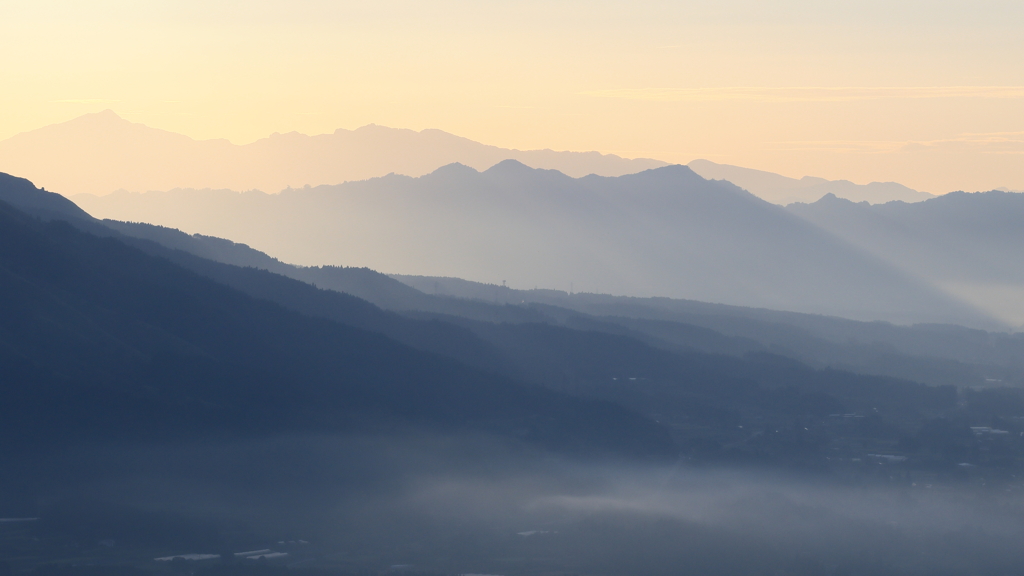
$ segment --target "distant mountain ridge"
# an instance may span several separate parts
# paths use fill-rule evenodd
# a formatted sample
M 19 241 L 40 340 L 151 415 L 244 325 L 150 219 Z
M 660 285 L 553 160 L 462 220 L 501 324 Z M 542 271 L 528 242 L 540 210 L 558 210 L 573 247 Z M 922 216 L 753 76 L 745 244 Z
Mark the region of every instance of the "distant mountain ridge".
M 0 142 L 0 172 L 19 174 L 67 196 L 82 193 L 102 195 L 119 190 L 142 192 L 180 188 L 250 190 L 274 193 L 292 187 L 331 185 L 383 176 L 392 173 L 419 177 L 451 163 L 460 163 L 481 171 L 510 158 L 535 168 L 554 169 L 576 178 L 588 175 L 619 176 L 668 165 L 664 161 L 649 159 L 627 159 L 611 154 L 541 150 L 516 150 L 487 145 L 434 129 L 417 131 L 372 125 L 310 136 L 294 132 L 274 135 L 240 146 L 222 139 L 200 140 L 126 120 L 107 110 L 20 134 Z M 863 184 L 810 177 L 795 179 L 767 172 L 695 159 L 687 165 L 704 178 L 727 180 L 772 203 L 812 202 L 829 193 L 852 200 L 880 203 L 894 200 L 919 201 L 933 196 L 892 182 Z
M 182 190 L 137 194 L 121 192 L 101 197 L 76 195 L 75 201 L 96 217 L 127 221 L 141 221 L 239 241 L 288 262 L 304 265 L 336 264 L 417 275 L 458 277 L 487 282 L 506 280 L 518 286 L 538 286 L 634 296 L 660 296 L 897 322 L 940 322 L 996 327 L 984 316 L 834 238 L 785 211 L 727 182 L 705 180 L 685 166 L 669 166 L 615 178 L 592 176 L 573 178 L 556 171 L 533 169 L 509 159 L 483 172 L 454 163 L 418 179 L 395 175 L 339 185 L 274 193 Z
M 131 122 L 108 110 L 17 135 L 0 143 L 0 171 L 22 175 L 43 186 L 66 195 L 85 193 L 101 195 L 121 189 L 137 192 L 178 188 L 221 188 L 277 192 L 285 188 L 339 183 L 376 177 L 392 173 L 420 177 L 454 161 L 483 170 L 505 159 L 516 159 L 535 168 L 552 168 L 576 176 L 595 174 L 616 176 L 665 165 L 667 163 L 649 159 L 630 159 L 594 152 L 560 152 L 548 150 L 510 150 L 479 143 L 435 129 L 417 131 L 370 125 L 354 130 L 337 129 L 334 133 L 309 136 L 298 133 L 276 134 L 246 145 L 235 145 L 224 139 L 196 141 L 186 136 Z
M 712 162 L 707 160 L 694 160 L 687 165 L 703 177 L 708 179 L 727 180 L 770 202 L 781 205 L 785 205 L 797 202 L 814 202 L 828 194 L 856 202 L 864 201 L 875 204 L 893 201 L 919 202 L 935 196 L 925 192 L 920 192 L 894 182 L 874 182 L 864 185 L 860 185 L 844 180 L 831 181 L 826 179 L 808 176 L 798 179 L 786 177 L 774 173 Z
M 830 194 L 811 204 L 796 203 L 789 206 L 788 210 L 854 245 L 987 311 L 1014 326 L 1024 326 L 1024 217 L 1024 193 L 990 191 L 981 193 L 954 192 L 919 203 L 894 202 L 877 205 L 850 202 Z

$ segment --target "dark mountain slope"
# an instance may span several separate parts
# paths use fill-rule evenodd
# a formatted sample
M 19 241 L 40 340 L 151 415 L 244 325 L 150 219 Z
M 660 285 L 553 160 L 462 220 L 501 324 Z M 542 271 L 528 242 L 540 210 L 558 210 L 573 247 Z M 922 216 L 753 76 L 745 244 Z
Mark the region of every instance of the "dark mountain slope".
M 656 426 L 613 405 L 577 400 L 468 369 L 448 359 L 414 351 L 378 335 L 324 320 L 309 318 L 250 297 L 109 238 L 96 238 L 61 222 L 40 223 L 5 205 L 0 206 L 0 271 L 3 275 L 0 334 L 5 396 L 2 418 L 5 437 L 31 438 L 33 444 L 63 443 L 84 438 L 131 439 L 187 437 L 210 434 L 264 434 L 302 430 L 333 431 L 377 429 L 381 426 L 418 425 L 451 430 L 469 429 L 519 435 L 550 446 L 573 450 L 611 449 L 637 453 L 665 453 L 670 445 Z M 5 450 L 28 448 L 24 443 L 6 442 Z
M 190 235 L 175 229 L 143 223 L 103 220 L 101 224 L 125 237 L 146 240 L 170 249 L 185 252 L 209 261 L 264 270 L 325 289 L 346 293 L 385 309 L 398 311 L 413 310 L 450 314 L 494 321 L 542 321 L 544 316 L 518 308 L 499 307 L 459 298 L 438 297 L 425 293 L 368 268 L 343 267 L 337 266 L 305 267 L 286 264 L 246 245 L 215 237 L 196 234 Z M 161 256 L 170 257 L 170 252 L 161 252 Z
M 43 189 L 38 189 L 29 180 L 4 173 L 0 173 L 0 200 L 20 207 L 24 210 L 29 210 L 41 216 L 45 214 L 51 217 L 58 216 L 66 218 L 92 219 L 89 215 L 72 202 L 60 195 Z
M 454 324 L 437 320 L 419 320 L 381 309 L 369 302 L 346 293 L 319 287 L 259 268 L 233 266 L 197 257 L 180 250 L 171 250 L 152 242 L 135 238 L 124 238 L 124 242 L 150 254 L 161 257 L 255 298 L 271 301 L 308 316 L 324 318 L 350 326 L 378 333 L 415 348 L 447 356 L 465 364 L 497 373 L 507 373 L 511 367 L 501 354 L 469 331 Z
M 544 316 L 516 308 L 491 306 L 459 299 L 431 297 L 381 274 L 367 269 L 328 267 L 298 267 L 283 263 L 245 245 L 214 237 L 185 234 L 177 230 L 146 224 L 95 220 L 64 197 L 37 189 L 30 181 L 6 175 L 0 182 L 0 199 L 45 220 L 64 220 L 83 230 L 102 236 L 113 236 L 150 254 L 170 260 L 186 268 L 258 298 L 270 300 L 311 316 L 319 316 L 383 334 L 419 349 L 443 354 L 474 366 L 500 371 L 507 368 L 496 352 L 467 331 L 448 323 L 414 320 L 381 310 L 369 303 L 399 310 L 413 308 L 444 313 L 464 313 L 476 318 L 500 320 L 541 321 Z
M 723 457 L 723 443 L 736 440 L 737 423 L 788 423 L 793 419 L 821 419 L 831 413 L 874 411 L 910 427 L 955 405 L 953 388 L 936 388 L 898 380 L 859 376 L 843 372 L 814 370 L 794 362 L 771 356 L 732 357 L 663 350 L 644 342 L 643 333 L 563 309 L 547 307 L 529 308 L 478 303 L 483 307 L 518 310 L 539 316 L 543 322 L 495 323 L 427 313 L 412 313 L 416 320 L 385 312 L 347 295 L 318 289 L 268 272 L 214 263 L 179 252 L 166 254 L 173 261 L 259 297 L 266 298 L 311 315 L 326 317 L 375 330 L 422 348 L 437 351 L 492 371 L 504 373 L 573 395 L 615 402 L 654 418 L 671 427 L 681 445 L 708 457 Z M 790 447 L 774 448 L 783 459 L 794 457 Z M 695 340 L 708 335 L 706 330 L 693 335 Z
M 679 426 L 680 418 L 707 421 L 717 428 L 724 424 L 718 415 L 733 414 L 733 418 L 763 418 L 821 417 L 824 413 L 876 409 L 887 415 L 915 422 L 952 405 L 951 389 L 937 389 L 901 381 L 814 370 L 800 364 L 764 356 L 734 357 L 693 352 L 717 337 L 719 346 L 731 341 L 708 330 L 674 324 L 692 331 L 690 345 L 667 351 L 646 341 L 647 332 L 555 307 L 498 306 L 476 302 L 482 308 L 516 311 L 520 318 L 515 323 L 472 320 L 437 313 L 410 313 L 416 320 L 384 312 L 354 297 L 315 287 L 265 271 L 219 264 L 179 252 L 166 251 L 138 239 L 139 246 L 254 296 L 271 300 L 310 315 L 325 317 L 380 332 L 420 348 L 445 354 L 470 364 L 580 396 L 611 400 Z M 640 379 L 644 386 L 634 387 L 628 378 Z M 737 355 L 749 350 L 733 349 Z
M 450 303 L 453 309 L 466 304 L 496 311 L 476 316 L 472 308 L 462 315 L 419 313 L 413 319 L 383 311 L 349 295 L 321 289 L 265 271 L 219 264 L 176 251 L 168 251 L 144 241 L 134 240 L 137 246 L 256 297 L 267 299 L 304 313 L 379 332 L 420 349 L 441 353 L 472 365 L 536 382 L 583 396 L 604 396 L 611 373 L 625 379 L 627 374 L 664 381 L 672 396 L 716 398 L 721 405 L 755 407 L 773 412 L 784 408 L 776 404 L 793 400 L 774 398 L 770 393 L 740 394 L 735 387 L 769 388 L 798 387 L 806 393 L 832 394 L 838 406 L 851 397 L 851 390 L 831 388 L 835 376 L 801 367 L 800 377 L 787 379 L 771 368 L 774 364 L 694 353 L 699 350 L 714 351 L 727 350 L 735 355 L 768 350 L 754 341 L 726 337 L 701 327 L 665 321 L 658 328 L 627 323 L 621 318 L 597 318 L 552 306 L 500 306 L 451 298 L 421 297 Z M 867 377 L 863 385 L 874 405 L 885 406 L 904 384 L 890 380 L 878 387 L 878 382 Z M 488 321 L 500 316 L 516 319 L 513 323 Z M 649 414 L 654 405 L 636 406 Z
M 746 354 L 742 359 L 725 355 L 657 349 L 629 335 L 533 323 L 509 325 L 456 319 L 448 320 L 469 328 L 502 351 L 532 380 L 581 395 L 608 394 L 629 404 L 631 395 L 621 393 L 633 385 L 652 401 L 644 409 L 645 414 L 667 409 L 669 399 L 677 399 L 680 409 L 689 401 L 696 403 L 687 409 L 696 411 L 694 406 L 714 404 L 713 414 L 718 411 L 755 411 L 763 417 L 777 417 L 781 415 L 822 415 L 828 412 L 879 409 L 892 415 L 908 409 L 913 415 L 950 408 L 955 394 L 950 387 L 932 387 L 899 380 L 812 369 L 796 361 L 763 353 Z M 808 409 L 812 402 L 822 402 L 821 409 Z

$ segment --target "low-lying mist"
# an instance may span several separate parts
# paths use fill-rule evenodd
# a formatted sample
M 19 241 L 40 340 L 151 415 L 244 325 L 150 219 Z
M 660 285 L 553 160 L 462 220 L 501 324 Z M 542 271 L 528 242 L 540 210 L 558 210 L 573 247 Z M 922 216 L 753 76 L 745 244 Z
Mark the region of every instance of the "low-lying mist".
M 387 437 L 296 437 L 197 445 L 90 447 L 5 468 L 0 516 L 39 517 L 35 536 L 55 547 L 75 545 L 82 555 L 95 548 L 136 560 L 185 554 L 227 554 L 264 549 L 288 554 L 261 561 L 294 570 L 396 571 L 407 570 L 459 574 L 1011 574 L 1024 565 L 1024 554 L 1018 545 L 1024 533 L 1022 499 L 1014 482 L 919 481 L 887 463 L 873 479 L 843 480 L 830 476 L 772 469 L 707 467 L 687 462 L 584 461 L 552 455 L 507 440 L 398 434 Z M 200 573 L 221 560 L 186 561 Z

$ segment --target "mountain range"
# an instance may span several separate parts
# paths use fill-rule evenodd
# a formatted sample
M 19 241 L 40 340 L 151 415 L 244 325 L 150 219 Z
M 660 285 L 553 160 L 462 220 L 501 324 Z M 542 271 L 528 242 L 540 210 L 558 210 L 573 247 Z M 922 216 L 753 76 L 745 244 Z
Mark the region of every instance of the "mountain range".
M 255 190 L 273 193 L 291 187 L 330 185 L 382 176 L 393 173 L 416 177 L 456 162 L 482 171 L 509 158 L 535 168 L 554 169 L 576 178 L 588 175 L 619 176 L 667 165 L 657 159 L 628 159 L 595 152 L 557 152 L 549 150 L 514 150 L 485 145 L 438 130 L 412 131 L 373 125 L 312 136 L 297 133 L 277 134 L 240 146 L 224 140 L 201 140 L 127 121 L 108 110 L 20 134 L 0 142 L 0 171 L 26 176 L 44 187 L 68 195 L 83 193 L 103 195 L 119 190 L 142 192 L 177 188 Z M 687 165 L 704 178 L 727 180 L 772 203 L 812 202 L 829 193 L 852 200 L 879 203 L 895 200 L 918 201 L 932 196 L 895 183 L 871 183 L 866 185 L 808 177 L 796 179 L 766 172 L 695 159 Z
M 828 195 L 813 203 L 796 203 L 789 206 L 788 210 L 853 245 L 988 312 L 1013 326 L 1024 326 L 1024 252 L 1020 249 L 1024 244 L 1024 193 L 990 191 L 981 193 L 955 192 L 917 203 L 892 202 L 878 205 L 854 202 Z
M 309 136 L 297 133 L 277 134 L 241 146 L 225 140 L 195 140 L 186 136 L 130 122 L 107 110 L 20 134 L 0 142 L 0 171 L 26 176 L 45 188 L 65 194 L 86 193 L 101 195 L 122 189 L 137 192 L 178 188 L 222 188 L 276 192 L 289 187 L 332 184 L 381 176 L 391 173 L 419 176 L 456 161 L 482 170 L 510 157 L 538 168 L 553 168 L 580 177 L 592 173 L 613 176 L 636 172 L 667 163 L 648 159 L 630 159 L 594 152 L 519 151 L 485 145 L 438 130 L 413 131 L 370 125 L 354 130 L 339 129 L 330 134 Z
M 630 335 L 657 347 L 737 355 L 753 352 L 773 352 L 819 367 L 842 368 L 864 373 L 901 377 L 933 384 L 984 384 L 987 380 L 1024 381 L 1024 365 L 1018 365 L 1020 337 L 949 326 L 900 326 L 876 322 L 865 323 L 830 317 L 663 298 L 644 299 L 539 289 L 518 290 L 505 286 L 481 284 L 454 278 L 437 278 L 397 275 L 390 277 L 367 268 L 325 266 L 306 267 L 287 264 L 243 244 L 155 225 L 107 220 L 98 222 L 64 197 L 23 186 L 0 190 L 0 198 L 42 216 L 72 220 L 102 236 L 116 231 L 127 242 L 143 241 L 138 247 L 152 251 L 156 245 L 166 248 L 160 255 L 242 289 L 252 289 L 252 283 L 237 281 L 238 267 L 284 276 L 304 283 L 356 296 L 380 308 L 405 314 L 423 314 L 497 322 L 538 322 Z M 451 333 L 442 338 L 427 336 L 410 338 L 408 334 L 425 334 L 422 329 L 396 330 L 402 323 L 394 317 L 370 323 L 372 306 L 359 305 L 341 315 L 347 323 L 381 332 L 413 346 L 457 355 L 461 361 L 493 367 L 492 354 L 463 338 L 460 346 L 433 347 L 454 337 Z M 280 290 L 267 287 L 248 293 L 309 311 L 297 298 L 280 299 Z M 320 298 L 320 292 L 305 291 L 305 298 Z M 249 271 L 249 277 L 260 277 L 258 271 Z M 218 270 L 213 262 L 229 265 Z
M 202 190 L 74 196 L 75 202 L 95 217 L 155 224 L 239 241 L 289 263 L 304 265 L 336 264 L 415 275 L 459 277 L 476 281 L 631 296 L 659 296 L 841 316 L 853 319 L 951 323 L 992 328 L 1000 325 L 981 313 L 779 207 L 726 182 L 705 180 L 685 166 L 668 166 L 625 176 L 572 178 L 556 171 L 533 169 L 510 159 L 481 172 L 456 163 L 419 178 L 395 175 L 338 185 L 286 191 L 279 194 Z
M 687 165 L 698 174 L 707 179 L 726 180 L 743 188 L 763 199 L 776 204 L 785 205 L 797 202 L 813 202 L 829 194 L 856 202 L 868 202 L 872 204 L 886 203 L 891 201 L 918 202 L 934 197 L 932 194 L 917 191 L 895 182 L 877 182 L 861 185 L 845 180 L 829 180 L 822 178 L 807 176 L 800 179 L 791 178 L 770 172 L 717 163 L 706 160 L 694 160 Z

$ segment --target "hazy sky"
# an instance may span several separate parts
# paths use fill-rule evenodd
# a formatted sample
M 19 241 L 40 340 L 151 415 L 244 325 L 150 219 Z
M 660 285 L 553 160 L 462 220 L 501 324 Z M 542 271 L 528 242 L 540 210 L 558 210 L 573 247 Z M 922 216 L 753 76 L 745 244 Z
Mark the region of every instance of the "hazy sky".
M 200 138 L 226 138 L 241 144 L 277 132 L 321 133 L 373 123 L 414 129 L 437 128 L 503 147 L 596 150 L 682 162 L 702 158 L 799 176 L 808 174 L 860 182 L 894 180 L 930 192 L 1024 186 L 1024 2 L 1017 0 L 701 1 L 402 1 L 347 2 L 318 0 L 0 1 L 0 138 L 109 107 L 127 119 Z

